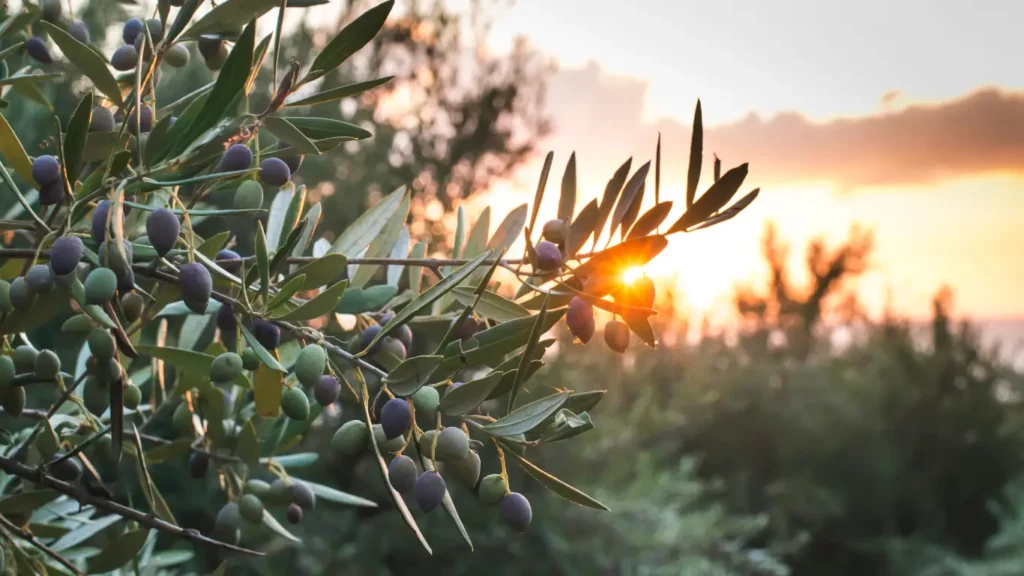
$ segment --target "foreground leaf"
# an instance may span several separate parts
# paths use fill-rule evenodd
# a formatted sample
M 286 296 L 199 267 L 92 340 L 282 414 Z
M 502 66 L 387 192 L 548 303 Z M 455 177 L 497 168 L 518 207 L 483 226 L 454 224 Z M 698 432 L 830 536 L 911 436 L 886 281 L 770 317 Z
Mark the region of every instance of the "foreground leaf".
M 500 382 L 503 376 L 501 372 L 494 371 L 483 377 L 463 384 L 456 388 L 449 388 L 440 402 L 439 409 L 442 413 L 451 416 L 458 416 L 470 412 L 487 399 Z
M 402 497 L 391 485 L 389 480 L 388 467 L 377 444 L 374 434 L 369 434 L 370 440 L 381 474 L 392 500 L 399 511 L 405 524 L 413 531 L 422 547 L 432 556 L 432 550 L 417 525 Z M 368 427 L 372 428 L 373 424 L 369 410 L 369 394 L 364 380 L 361 386 L 361 392 L 364 421 Z
M 386 376 L 383 381 L 390 391 L 397 396 L 409 396 L 425 385 L 444 358 L 437 355 L 426 355 L 413 357 L 403 361 Z
M 39 24 L 45 29 L 50 37 L 61 50 L 67 59 L 86 75 L 99 90 L 116 105 L 120 106 L 122 102 L 122 94 L 117 82 L 106 63 L 101 56 L 87 45 L 82 43 L 60 28 L 48 22 L 40 20 Z
M 393 0 L 389 0 L 366 11 L 345 27 L 332 39 L 316 57 L 306 75 L 299 84 L 305 84 L 321 77 L 335 69 L 348 59 L 354 53 L 370 42 L 383 26 L 394 5 Z
M 493 436 L 500 437 L 510 437 L 527 432 L 544 421 L 561 407 L 569 396 L 570 392 L 560 392 L 522 406 L 510 412 L 505 416 L 496 421 L 483 426 L 482 430 Z
M 440 281 L 429 288 L 414 299 L 382 327 L 380 331 L 366 348 L 371 349 L 375 344 L 386 336 L 391 330 L 404 323 L 421 310 L 429 306 L 436 300 L 453 289 L 464 280 L 491 255 L 492 251 L 487 251 L 468 262 Z
M 513 457 L 524 471 L 544 486 L 559 496 L 571 502 L 599 510 L 610 511 L 608 507 L 574 487 L 566 483 L 541 469 L 520 455 L 506 441 L 499 441 L 506 448 L 505 454 Z
M 333 312 L 340 302 L 347 287 L 348 282 L 344 280 L 328 288 L 312 299 L 304 303 L 293 310 L 281 316 L 275 318 L 275 320 L 288 321 L 307 321 L 327 314 Z
M 148 538 L 149 529 L 136 529 L 119 535 L 106 544 L 99 554 L 90 557 L 87 564 L 89 573 L 106 573 L 120 568 L 136 557 Z

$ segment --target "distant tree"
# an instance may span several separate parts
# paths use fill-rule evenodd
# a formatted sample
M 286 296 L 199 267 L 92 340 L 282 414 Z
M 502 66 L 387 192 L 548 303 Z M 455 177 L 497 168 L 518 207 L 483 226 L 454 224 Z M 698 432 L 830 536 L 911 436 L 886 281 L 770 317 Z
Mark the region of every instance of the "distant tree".
M 307 160 L 301 179 L 309 188 L 317 188 L 325 194 L 325 228 L 337 233 L 371 204 L 400 185 L 410 185 L 415 193 L 412 208 L 412 238 L 427 240 L 434 249 L 447 242 L 441 217 L 461 200 L 488 188 L 495 180 L 509 175 L 532 156 L 537 140 L 550 130 L 542 106 L 549 63 L 520 39 L 508 55 L 489 53 L 486 42 L 499 2 L 474 3 L 470 15 L 455 14 L 440 0 L 409 2 L 402 13 L 396 13 L 369 46 L 354 58 L 355 63 L 328 74 L 316 88 L 320 91 L 389 76 L 395 77 L 376 90 L 363 92 L 356 101 L 341 104 L 341 116 L 348 122 L 374 128 L 374 139 L 351 142 L 336 152 Z M 283 39 L 282 57 L 303 59 L 324 42 L 320 25 L 306 18 L 295 32 Z M 338 27 L 363 11 L 368 2 L 348 0 L 340 13 Z M 338 102 L 304 107 L 302 113 L 312 116 L 338 115 Z M 256 91 L 270 95 L 269 83 Z

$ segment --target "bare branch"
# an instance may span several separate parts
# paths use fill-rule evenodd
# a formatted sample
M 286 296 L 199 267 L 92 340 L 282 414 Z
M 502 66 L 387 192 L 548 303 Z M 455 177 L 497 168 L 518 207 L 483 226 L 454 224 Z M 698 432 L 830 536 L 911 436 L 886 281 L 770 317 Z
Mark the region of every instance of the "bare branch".
M 85 576 L 85 573 L 77 568 L 73 563 L 35 538 L 33 534 L 24 529 L 17 526 L 4 517 L 0 515 L 0 525 L 7 531 L 16 535 L 25 540 L 51 558 L 58 562 L 77 576 Z
M 62 493 L 85 505 L 91 505 L 131 520 L 145 527 L 158 530 L 197 545 L 202 545 L 254 556 L 264 556 L 263 552 L 256 551 L 211 539 L 192 529 L 186 529 L 105 498 L 90 494 L 84 487 L 59 480 L 7 457 L 0 457 L 0 469 L 7 473 L 42 485 Z

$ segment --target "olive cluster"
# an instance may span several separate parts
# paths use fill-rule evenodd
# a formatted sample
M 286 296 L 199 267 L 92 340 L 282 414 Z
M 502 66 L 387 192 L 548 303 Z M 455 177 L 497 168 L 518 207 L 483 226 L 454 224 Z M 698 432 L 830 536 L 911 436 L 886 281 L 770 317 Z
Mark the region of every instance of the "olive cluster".
M 270 483 L 256 479 L 249 480 L 245 483 L 243 492 L 237 501 L 228 502 L 218 512 L 215 519 L 214 535 L 221 541 L 237 544 L 240 539 L 243 521 L 253 525 L 263 524 L 267 506 L 286 506 L 286 517 L 291 524 L 300 523 L 306 511 L 315 509 L 316 495 L 308 484 L 295 480 L 279 478 Z
M 349 420 L 334 433 L 330 443 L 331 451 L 338 456 L 353 457 L 373 448 L 374 443 L 386 455 L 391 457 L 387 470 L 388 482 L 397 493 L 410 496 L 422 512 L 429 513 L 443 504 L 448 493 L 446 477 L 476 494 L 485 506 L 499 505 L 500 516 L 504 522 L 517 531 L 526 531 L 532 517 L 532 511 L 528 500 L 520 494 L 509 491 L 506 477 L 499 473 L 481 477 L 481 458 L 466 430 L 456 426 L 441 426 L 421 431 L 415 423 L 416 414 L 424 421 L 434 421 L 441 401 L 440 385 L 422 387 L 406 398 L 392 397 L 381 406 L 376 423 L 371 426 L 360 420 Z M 406 324 L 398 327 L 392 336 L 384 338 L 368 350 L 369 343 L 380 333 L 381 327 L 375 324 L 364 329 L 356 341 L 360 350 L 368 351 L 370 359 L 389 349 L 400 352 L 403 358 L 406 349 L 411 345 L 412 333 Z M 455 332 L 461 340 L 470 338 L 484 325 L 471 315 Z M 417 459 L 404 454 L 411 446 L 417 454 Z M 380 318 L 384 325 L 393 318 L 388 314 Z M 460 385 L 454 382 L 448 390 Z

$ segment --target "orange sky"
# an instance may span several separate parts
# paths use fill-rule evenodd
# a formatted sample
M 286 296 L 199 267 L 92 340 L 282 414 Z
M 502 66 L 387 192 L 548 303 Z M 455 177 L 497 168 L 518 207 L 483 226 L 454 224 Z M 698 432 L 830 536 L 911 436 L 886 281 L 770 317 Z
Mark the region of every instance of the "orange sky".
M 991 12 L 999 7 L 1024 17 L 1024 3 L 987 1 L 969 8 L 949 2 L 908 2 L 897 7 L 870 0 L 853 11 L 808 0 L 786 0 L 770 8 L 754 0 L 713 3 L 640 1 L 626 9 L 621 2 L 519 0 L 498 23 L 494 35 L 496 50 L 518 33 L 558 60 L 561 68 L 549 85 L 548 106 L 556 131 L 543 146 L 557 154 L 545 210 L 553 213 L 559 177 L 570 152 L 577 151 L 580 184 L 579 207 L 600 192 L 612 171 L 631 155 L 635 165 L 652 158 L 658 132 L 663 135 L 663 196 L 681 197 L 693 106 L 698 96 L 704 101 L 706 175 L 714 151 L 724 159 L 724 168 L 750 161 L 750 173 L 743 191 L 760 186 L 763 195 L 739 218 L 714 229 L 673 237 L 671 247 L 651 265 L 652 274 L 677 277 L 687 306 L 701 313 L 727 304 L 733 286 L 762 274 L 758 242 L 767 220 L 776 221 L 792 246 L 794 266 L 802 260 L 805 241 L 819 234 L 840 241 L 855 222 L 875 230 L 877 251 L 872 270 L 861 283 L 861 297 L 868 310 L 879 313 L 888 297 L 897 311 L 920 317 L 930 313 L 930 297 L 943 283 L 955 287 L 957 311 L 976 317 L 1024 316 L 1024 261 L 1013 250 L 1023 242 L 1024 92 L 1024 68 L 1010 63 L 1011 45 L 1008 12 L 994 19 Z M 496 216 L 531 198 L 540 165 L 531 166 L 486 199 Z M 956 32 L 956 43 L 942 32 Z M 885 12 L 884 20 L 867 16 Z

